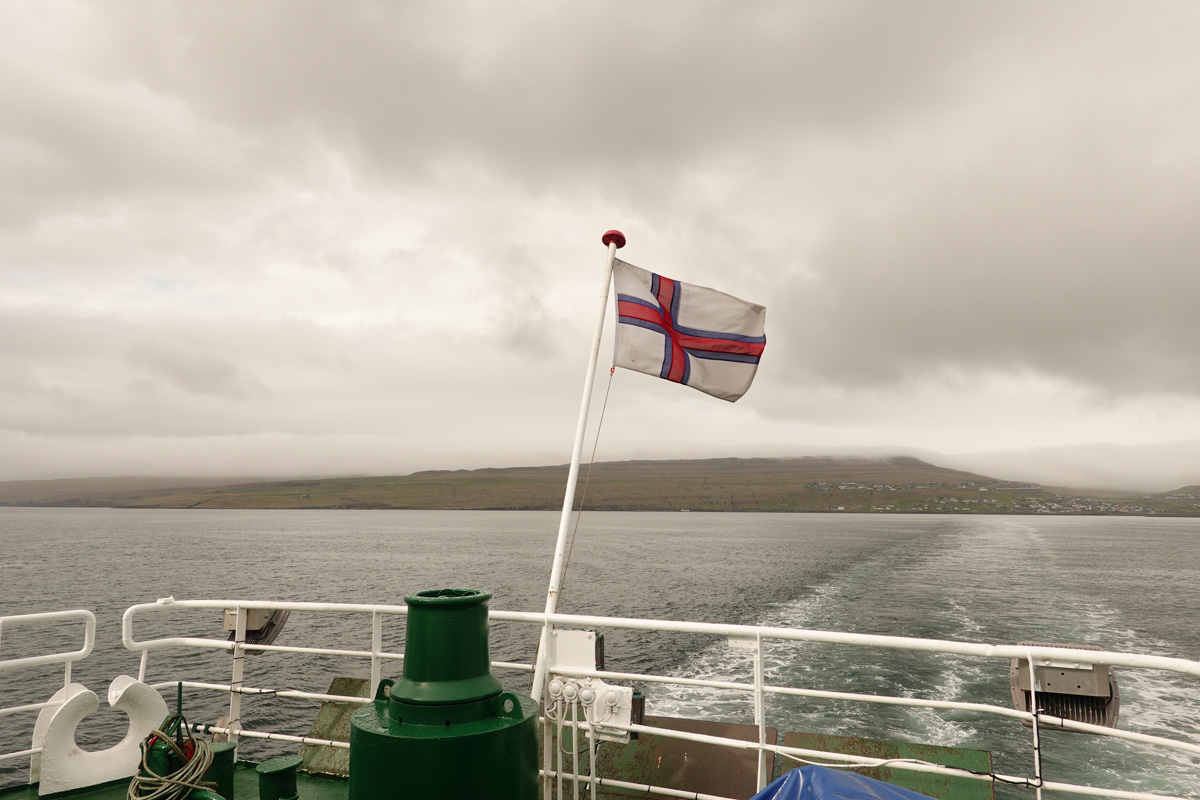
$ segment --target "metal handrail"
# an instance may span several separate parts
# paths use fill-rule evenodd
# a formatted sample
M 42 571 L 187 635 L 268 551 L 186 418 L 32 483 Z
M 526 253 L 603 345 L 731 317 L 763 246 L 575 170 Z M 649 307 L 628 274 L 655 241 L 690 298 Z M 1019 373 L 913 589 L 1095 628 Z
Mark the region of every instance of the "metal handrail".
M 830 761 L 845 761 L 848 757 L 765 744 L 765 695 L 784 695 L 969 711 L 1065 727 L 1200 754 L 1200 744 L 1075 722 L 1043 714 L 1035 714 L 987 704 L 824 691 L 766 684 L 763 678 L 763 641 L 813 642 L 998 659 L 1022 658 L 1031 663 L 1057 660 L 1099 663 L 1200 676 L 1200 663 L 1184 659 L 1072 648 L 1023 645 L 992 645 L 941 640 L 757 626 L 491 610 L 489 620 L 541 625 L 548 621 L 557 627 L 641 630 L 718 636 L 741 642 L 754 653 L 754 680 L 746 683 L 551 667 L 556 675 L 675 684 L 746 693 L 752 698 L 759 741 L 749 742 L 633 725 L 624 729 L 634 731 L 652 731 L 665 737 L 686 739 L 694 737 L 735 748 L 757 750 L 760 758 L 759 788 L 766 778 L 762 765 L 769 753 L 805 758 L 819 755 Z M 237 654 L 247 650 L 335 654 L 372 660 L 371 698 L 374 694 L 382 661 L 403 658 L 403 654 L 383 652 L 380 646 L 382 618 L 406 614 L 405 606 L 217 600 L 181 601 L 169 599 L 130 607 L 123 616 L 123 640 L 127 648 L 142 652 L 142 679 L 149 651 L 180 646 L 234 651 L 235 676 L 230 684 L 186 684 L 231 693 L 231 733 L 241 731 L 236 712 L 243 694 L 269 694 L 310 699 L 334 699 L 330 696 L 287 689 L 262 689 L 243 686 Z M 244 644 L 245 610 L 255 608 L 372 615 L 372 649 L 368 651 Z M 173 608 L 238 609 L 239 642 L 193 637 L 169 637 L 140 641 L 133 636 L 134 619 L 140 614 Z M 1006 775 L 983 776 L 936 765 L 888 762 L 893 768 L 940 772 L 985 780 L 1021 781 L 1048 790 L 1101 797 L 1164 800 L 1170 796 L 1072 785 Z M 574 775 L 572 779 L 593 785 L 612 782 L 594 775 Z M 493 662 L 494 667 L 529 669 L 528 665 Z M 850 759 L 864 766 L 876 765 L 878 760 Z M 337 697 L 339 701 L 363 703 L 365 698 Z M 244 732 L 246 736 L 267 737 L 267 732 Z
M 90 610 L 76 609 L 62 611 L 0 616 L 0 655 L 3 651 L 3 635 L 6 628 L 39 626 L 66 621 L 80 621 L 84 622 L 83 643 L 77 650 L 61 651 L 5 660 L 0 657 L 0 672 L 37 667 L 49 664 L 63 664 L 63 687 L 70 686 L 73 664 L 89 656 L 94 649 L 96 624 L 96 617 Z M 0 708 L 0 717 L 60 706 L 61 702 L 48 701 Z M 32 756 L 42 752 L 40 747 L 0 754 L 0 762 Z
M 59 663 L 66 664 L 68 672 L 71 663 L 87 657 L 94 649 L 96 620 L 93 612 L 82 609 L 14 615 L 0 616 L 0 646 L 2 646 L 4 628 L 34 625 L 51 622 L 71 620 L 84 620 L 84 643 L 78 650 L 53 653 L 7 660 L 0 659 L 0 671 Z

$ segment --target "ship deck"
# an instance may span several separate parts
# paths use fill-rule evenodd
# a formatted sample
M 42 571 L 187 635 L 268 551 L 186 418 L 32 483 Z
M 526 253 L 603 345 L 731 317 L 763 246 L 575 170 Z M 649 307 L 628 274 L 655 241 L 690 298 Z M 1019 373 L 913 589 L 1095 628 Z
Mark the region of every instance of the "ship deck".
M 298 770 L 296 777 L 298 795 L 305 800 L 348 800 L 349 781 L 339 777 L 311 774 Z M 67 792 L 48 796 L 78 800 L 126 800 L 130 780 L 121 780 L 72 792 Z M 226 800 L 256 800 L 259 796 L 257 764 L 250 762 L 237 762 L 234 771 L 234 797 Z M 0 790 L 0 800 L 39 800 L 38 787 L 34 785 Z

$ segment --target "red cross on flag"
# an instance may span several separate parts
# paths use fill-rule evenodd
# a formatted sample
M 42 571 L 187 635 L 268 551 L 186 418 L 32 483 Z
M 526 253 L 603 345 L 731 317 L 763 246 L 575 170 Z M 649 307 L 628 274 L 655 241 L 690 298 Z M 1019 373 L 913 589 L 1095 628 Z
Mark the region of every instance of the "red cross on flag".
M 616 328 L 615 365 L 687 385 L 713 396 L 732 402 L 740 398 L 750 387 L 765 345 L 765 308 L 718 291 L 677 281 L 649 272 L 617 259 L 614 263 L 614 282 L 617 295 L 618 324 Z

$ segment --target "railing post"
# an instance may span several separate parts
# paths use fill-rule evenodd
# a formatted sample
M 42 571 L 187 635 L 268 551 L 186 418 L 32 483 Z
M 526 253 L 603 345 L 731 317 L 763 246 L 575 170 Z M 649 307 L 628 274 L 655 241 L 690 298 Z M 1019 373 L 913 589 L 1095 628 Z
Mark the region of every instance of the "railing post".
M 590 800 L 597 800 L 597 793 L 598 777 L 596 767 L 596 743 L 595 726 L 593 722 L 589 721 L 588 726 L 589 758 L 590 794 Z M 595 716 L 595 711 L 593 705 L 593 719 Z
M 755 721 L 758 727 L 758 741 L 760 746 L 765 745 L 765 736 L 766 726 L 763 653 L 763 640 L 761 630 L 756 635 L 754 670 L 754 705 Z M 767 751 L 760 747 L 758 757 L 757 791 L 762 791 L 769 781 L 767 765 Z
M 371 658 L 370 685 L 368 697 L 374 698 L 381 679 L 382 628 L 382 618 L 377 609 L 372 611 L 372 635 Z
M 553 800 L 552 774 L 554 765 L 551 756 L 551 743 L 553 739 L 554 730 L 551 719 L 551 710 L 552 704 L 557 704 L 557 699 L 550 697 L 544 697 L 542 710 L 543 714 L 542 759 L 544 776 L 543 780 L 543 800 Z M 555 750 L 559 749 L 555 746 Z
M 238 732 L 241 728 L 240 713 L 242 696 L 240 691 L 244 684 L 244 662 L 245 652 L 244 647 L 246 635 L 247 615 L 247 610 L 244 606 L 238 605 L 237 610 L 235 633 L 235 639 L 233 647 L 233 660 L 230 693 L 229 718 L 230 739 L 235 745 L 234 753 L 236 758 L 236 749 L 239 741 Z
M 556 756 L 557 800 L 562 800 L 564 793 L 563 739 L 565 727 L 566 711 L 566 702 L 557 703 L 558 717 L 556 721 L 555 752 Z
M 579 758 L 578 738 L 579 728 L 578 720 L 579 706 L 577 698 L 572 698 L 571 705 L 571 725 L 572 747 L 572 774 L 573 800 L 579 800 L 579 770 L 578 766 Z
M 1033 752 L 1034 760 L 1035 790 L 1037 800 L 1042 800 L 1042 771 L 1040 747 L 1038 700 L 1037 695 L 1038 688 L 1033 655 L 1028 652 L 1027 659 L 1030 682 L 1030 704 L 1033 715 L 1032 724 Z

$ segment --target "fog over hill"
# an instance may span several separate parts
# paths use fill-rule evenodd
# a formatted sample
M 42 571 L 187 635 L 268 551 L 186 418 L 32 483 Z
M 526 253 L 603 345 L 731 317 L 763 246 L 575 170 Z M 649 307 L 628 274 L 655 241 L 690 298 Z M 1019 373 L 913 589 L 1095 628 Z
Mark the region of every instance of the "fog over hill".
M 1121 445 L 1105 443 L 1058 447 L 1048 447 L 1019 451 L 966 454 L 951 456 L 931 456 L 937 463 L 1015 480 L 1030 480 L 1046 485 L 1075 487 L 1083 489 L 1123 490 L 1137 492 L 1164 492 L 1200 482 L 1200 445 L 1191 442 L 1138 445 Z

